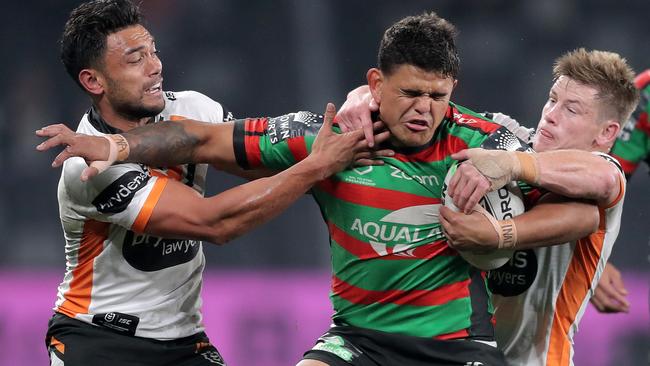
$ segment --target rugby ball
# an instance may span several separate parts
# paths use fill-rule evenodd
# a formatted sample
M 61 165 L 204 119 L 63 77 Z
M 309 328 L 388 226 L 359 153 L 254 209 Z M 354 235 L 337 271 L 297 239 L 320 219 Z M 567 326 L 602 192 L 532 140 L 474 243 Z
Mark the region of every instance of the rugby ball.
M 521 214 L 525 211 L 522 193 L 516 182 L 510 182 L 498 190 L 487 193 L 478 203 L 490 214 L 498 220 L 502 220 L 511 218 Z M 469 251 L 458 251 L 463 258 L 472 265 L 482 270 L 490 270 L 498 268 L 507 263 L 511 258 L 514 252 L 512 249 L 496 249 L 483 252 Z M 450 181 L 457 169 L 458 163 L 454 163 L 448 172 L 444 180 L 442 200 L 445 206 L 457 212 L 460 211 L 454 204 L 451 197 L 448 195 L 447 188 Z

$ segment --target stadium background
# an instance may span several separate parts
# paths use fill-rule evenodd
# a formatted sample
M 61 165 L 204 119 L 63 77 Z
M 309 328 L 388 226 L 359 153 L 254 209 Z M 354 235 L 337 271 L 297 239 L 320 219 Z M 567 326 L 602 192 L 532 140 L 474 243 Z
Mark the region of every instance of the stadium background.
M 141 3 L 163 59 L 164 90 L 198 90 L 229 107 L 238 117 L 282 114 L 302 109 L 321 111 L 328 100 L 340 106 L 348 90 L 364 82 L 366 69 L 375 64 L 377 46 L 384 29 L 399 18 L 431 8 L 457 25 L 460 31 L 461 75 L 453 100 L 474 110 L 505 111 L 529 126 L 535 126 L 551 82 L 551 64 L 558 55 L 579 46 L 620 52 L 638 72 L 650 66 L 650 5 L 647 0 L 557 0 L 514 2 L 502 1 L 403 1 L 281 0 L 271 1 L 147 0 Z M 44 124 L 63 122 L 74 128 L 90 102 L 66 74 L 58 58 L 57 41 L 68 13 L 79 1 L 25 1 L 5 3 L 1 37 L 3 55 L 0 59 L 0 165 L 6 168 L 0 184 L 0 287 L 4 295 L 0 305 L 0 342 L 4 350 L 0 365 L 44 365 L 43 335 L 65 264 L 56 198 L 59 171 L 48 166 L 55 153 L 36 154 L 33 131 Z M 292 365 L 326 327 L 331 310 L 327 301 L 329 261 L 327 235 L 317 207 L 307 196 L 274 221 L 223 247 L 206 245 L 207 268 L 204 290 L 207 331 L 231 365 Z M 648 363 L 650 338 L 648 331 L 649 218 L 648 171 L 644 165 L 629 184 L 621 233 L 611 259 L 623 270 L 631 294 L 632 312 L 628 315 L 599 315 L 589 309 L 576 342 L 576 365 L 638 365 Z M 209 177 L 209 192 L 215 194 L 242 181 L 215 171 Z

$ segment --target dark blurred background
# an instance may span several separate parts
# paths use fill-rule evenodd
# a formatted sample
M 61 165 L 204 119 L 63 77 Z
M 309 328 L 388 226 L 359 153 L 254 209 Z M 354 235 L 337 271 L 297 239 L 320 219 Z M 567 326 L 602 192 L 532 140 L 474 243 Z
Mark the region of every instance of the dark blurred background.
M 477 111 L 499 111 L 508 113 L 529 127 L 536 125 L 551 82 L 551 66 L 556 57 L 577 47 L 616 51 L 625 57 L 637 73 L 650 66 L 650 4 L 647 0 L 441 1 L 406 0 L 396 1 L 291 0 L 259 1 L 209 0 L 151 0 L 142 2 L 148 28 L 156 38 L 163 62 L 164 90 L 198 90 L 227 106 L 237 117 L 275 115 L 303 109 L 322 111 L 329 100 L 340 106 L 349 90 L 365 82 L 365 71 L 376 64 L 376 50 L 384 29 L 401 17 L 432 9 L 455 24 L 460 31 L 461 74 L 452 100 Z M 0 182 L 0 249 L 0 270 L 46 271 L 62 278 L 64 266 L 64 243 L 58 216 L 56 189 L 60 171 L 49 168 L 55 153 L 37 153 L 33 147 L 39 143 L 33 131 L 46 124 L 64 122 L 74 129 L 90 102 L 66 73 L 58 57 L 58 40 L 67 16 L 80 1 L 27 1 L 5 2 L 1 30 L 0 87 L 4 91 L 0 103 L 0 162 L 7 174 Z M 205 246 L 209 270 L 307 270 L 328 271 L 329 256 L 327 234 L 316 205 L 307 196 L 274 221 L 223 247 Z M 621 232 L 611 258 L 622 270 L 648 276 L 649 228 L 648 170 L 644 165 L 629 183 Z M 242 181 L 214 171 L 209 178 L 209 194 L 215 194 Z

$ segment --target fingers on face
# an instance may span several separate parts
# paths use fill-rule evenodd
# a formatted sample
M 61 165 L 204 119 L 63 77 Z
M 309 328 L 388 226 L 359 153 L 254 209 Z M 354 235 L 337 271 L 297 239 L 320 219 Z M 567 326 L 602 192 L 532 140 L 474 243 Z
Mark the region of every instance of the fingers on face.
M 388 131 L 383 131 L 374 136 L 375 143 L 379 143 L 378 144 L 382 143 L 387 140 L 390 136 L 390 132 Z

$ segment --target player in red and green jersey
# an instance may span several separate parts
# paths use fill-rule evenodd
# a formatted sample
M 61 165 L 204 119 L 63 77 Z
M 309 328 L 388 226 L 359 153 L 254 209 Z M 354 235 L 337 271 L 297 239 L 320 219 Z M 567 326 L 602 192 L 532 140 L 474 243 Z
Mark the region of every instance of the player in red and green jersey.
M 640 162 L 644 161 L 650 165 L 650 120 L 648 114 L 650 111 L 650 69 L 648 69 L 638 75 L 635 79 L 635 85 L 641 91 L 639 103 L 631 118 L 625 125 L 612 149 L 611 153 L 621 164 L 628 178 L 634 173 Z

